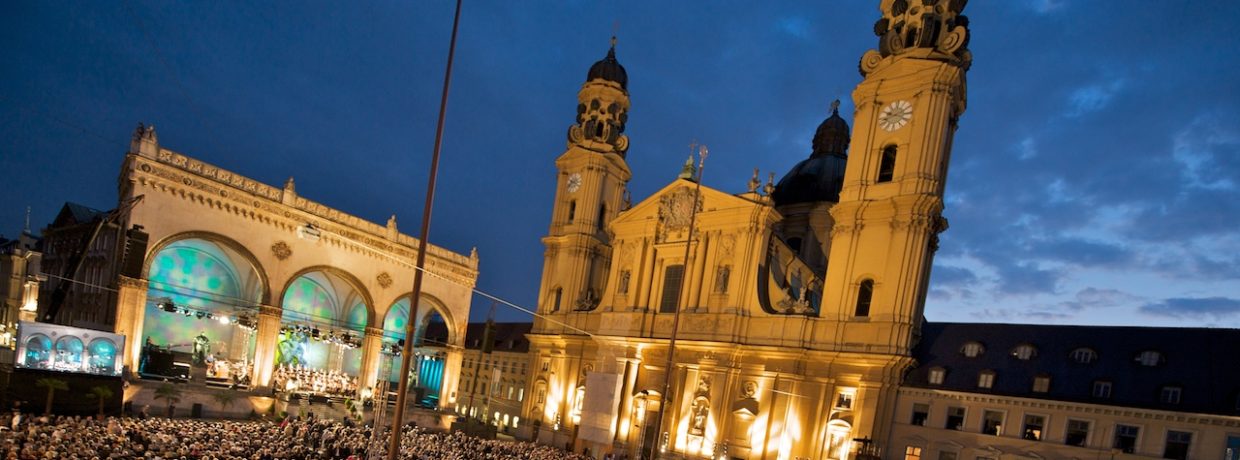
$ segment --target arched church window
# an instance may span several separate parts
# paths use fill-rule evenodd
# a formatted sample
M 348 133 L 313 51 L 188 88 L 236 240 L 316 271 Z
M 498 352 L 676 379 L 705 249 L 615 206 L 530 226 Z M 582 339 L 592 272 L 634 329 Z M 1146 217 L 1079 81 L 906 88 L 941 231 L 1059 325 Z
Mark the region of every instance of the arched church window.
M 576 205 L 575 199 L 569 203 L 567 221 L 570 223 L 572 223 L 575 217 Z
M 877 180 L 878 183 L 889 182 L 893 180 L 895 166 L 897 153 L 897 147 L 893 145 L 885 146 L 882 152 Z
M 869 315 L 873 292 L 873 280 L 867 279 L 861 282 L 859 286 L 857 299 L 854 316 L 861 317 L 865 317 Z

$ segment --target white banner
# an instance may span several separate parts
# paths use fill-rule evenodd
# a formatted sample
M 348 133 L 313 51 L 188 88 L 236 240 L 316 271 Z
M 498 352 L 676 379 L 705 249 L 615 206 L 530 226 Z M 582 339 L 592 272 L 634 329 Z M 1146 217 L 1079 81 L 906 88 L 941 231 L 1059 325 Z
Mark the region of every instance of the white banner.
M 613 420 L 616 418 L 622 381 L 619 374 L 596 372 L 587 374 L 579 433 L 580 438 L 587 441 L 606 444 L 611 444 L 613 437 Z

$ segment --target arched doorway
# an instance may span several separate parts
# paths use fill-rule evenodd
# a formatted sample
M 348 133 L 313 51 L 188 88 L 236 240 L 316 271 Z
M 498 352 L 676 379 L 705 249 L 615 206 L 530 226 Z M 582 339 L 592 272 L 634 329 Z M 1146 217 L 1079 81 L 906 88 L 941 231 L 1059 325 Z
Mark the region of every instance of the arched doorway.
M 238 250 L 238 246 L 204 236 L 191 236 L 164 244 L 148 261 L 147 270 L 148 290 L 142 330 L 143 343 L 139 367 L 140 376 L 160 378 L 182 378 L 188 374 L 205 376 L 208 382 L 248 383 L 255 342 L 256 306 L 262 302 L 265 282 L 251 256 Z
M 363 335 L 370 318 L 367 296 L 352 277 L 328 268 L 307 270 L 289 282 L 281 297 L 281 328 L 276 340 L 275 357 L 275 389 L 331 396 L 350 396 L 356 394 L 362 359 L 361 345 Z
M 443 315 L 443 307 L 437 300 L 424 295 L 419 305 L 417 325 L 414 329 L 413 358 L 410 369 L 410 387 L 416 394 L 416 404 L 429 408 L 437 408 L 442 397 L 448 346 L 455 343 L 455 329 L 449 318 Z M 390 361 L 390 369 L 384 374 L 381 360 L 380 379 L 385 378 L 390 382 L 389 389 L 394 392 L 398 387 L 401 361 L 398 352 L 406 339 L 405 332 L 409 320 L 410 308 L 409 296 L 405 296 L 393 303 L 385 315 L 383 326 L 383 340 L 384 360 Z

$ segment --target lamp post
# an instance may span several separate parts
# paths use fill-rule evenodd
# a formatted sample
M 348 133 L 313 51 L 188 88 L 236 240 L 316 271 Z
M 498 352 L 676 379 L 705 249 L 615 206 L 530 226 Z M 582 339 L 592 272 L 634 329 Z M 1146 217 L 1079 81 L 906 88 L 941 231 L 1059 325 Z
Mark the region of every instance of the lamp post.
M 656 422 L 656 433 L 662 433 L 659 454 L 665 453 L 670 446 L 670 434 L 663 430 L 667 406 L 672 403 L 671 390 L 671 383 L 675 365 L 674 356 L 680 313 L 684 306 L 678 300 L 673 317 L 673 321 L 670 333 L 664 379 L 662 397 Z M 702 174 L 704 169 L 704 162 L 708 154 L 708 149 L 704 145 L 699 148 L 700 157 L 698 165 L 696 183 L 690 205 L 690 216 L 685 244 L 683 261 L 687 270 L 693 239 L 693 235 L 700 196 Z M 680 276 L 678 293 L 683 297 L 687 294 L 684 290 L 686 276 Z

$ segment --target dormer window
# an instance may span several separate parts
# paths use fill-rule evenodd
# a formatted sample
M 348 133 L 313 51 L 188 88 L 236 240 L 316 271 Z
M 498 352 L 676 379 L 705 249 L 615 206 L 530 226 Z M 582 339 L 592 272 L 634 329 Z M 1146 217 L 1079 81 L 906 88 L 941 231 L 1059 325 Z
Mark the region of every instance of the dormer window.
M 1135 359 L 1136 362 L 1143 366 L 1150 367 L 1154 367 L 1163 364 L 1164 360 L 1162 355 L 1160 352 L 1152 350 L 1146 350 L 1137 355 Z
M 1081 347 L 1083 348 L 1078 348 L 1072 351 L 1070 355 L 1071 360 L 1079 364 L 1090 364 L 1097 359 L 1097 354 L 1092 348 Z
M 1039 375 L 1034 378 L 1033 383 L 1032 391 L 1036 393 L 1046 393 L 1049 391 L 1049 387 L 1051 379 L 1049 375 Z
M 996 374 L 993 370 L 986 370 L 979 372 L 978 377 L 977 387 L 981 389 L 989 389 L 993 388 L 994 383 Z
M 1011 356 L 1017 359 L 1026 361 L 1036 357 L 1037 353 L 1036 347 L 1030 344 L 1022 344 L 1012 349 Z
M 961 349 L 961 353 L 965 356 L 971 358 L 975 358 L 979 356 L 984 353 L 984 346 L 980 342 L 972 341 L 964 344 Z
M 934 367 L 929 370 L 928 377 L 928 383 L 935 385 L 942 385 L 945 379 L 946 369 L 941 367 Z
M 1182 392 L 1182 388 L 1178 386 L 1163 386 L 1160 395 L 1160 402 L 1168 404 L 1179 404 L 1181 399 Z

